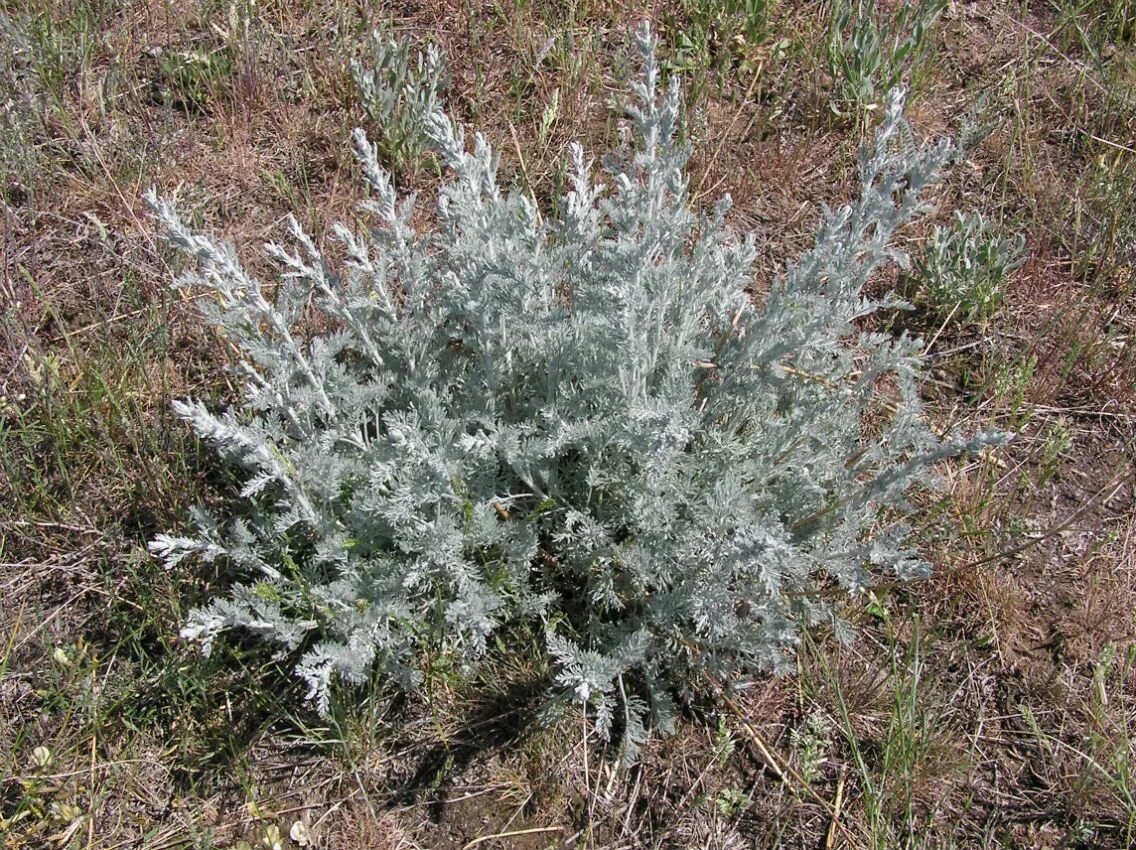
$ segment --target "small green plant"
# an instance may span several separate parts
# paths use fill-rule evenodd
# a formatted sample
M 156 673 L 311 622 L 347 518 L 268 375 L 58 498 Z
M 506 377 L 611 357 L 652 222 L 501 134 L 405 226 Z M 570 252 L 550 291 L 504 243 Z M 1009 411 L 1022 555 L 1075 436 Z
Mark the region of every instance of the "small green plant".
M 1136 702 L 1125 685 L 1136 671 L 1136 648 L 1128 647 L 1122 650 L 1111 643 L 1105 646 L 1093 669 L 1091 690 L 1088 695 L 1085 716 L 1075 738 L 1064 727 L 1066 716 L 1055 730 L 1051 721 L 1045 723 L 1029 705 L 1024 703 L 1017 706 L 1026 731 L 1042 752 L 1045 762 L 1050 764 L 1072 759 L 1077 769 L 1070 773 L 1072 795 L 1101 817 L 1096 826 L 1108 826 L 1118 842 L 1107 846 L 1131 847 L 1136 839 L 1136 751 Z M 1092 822 L 1082 825 L 1091 834 L 1096 831 Z
M 742 813 L 750 805 L 750 797 L 740 788 L 733 786 L 729 786 L 720 790 L 715 797 L 715 802 L 719 811 L 724 817 L 732 818 Z
M 800 766 L 798 772 L 803 780 L 810 785 L 821 777 L 821 770 L 827 758 L 828 751 L 832 743 L 833 725 L 827 716 L 822 712 L 815 710 L 809 713 L 801 725 L 791 730 L 790 737 L 800 761 Z
M 719 716 L 715 733 L 713 748 L 714 757 L 719 764 L 724 766 L 736 748 L 736 741 L 724 718 Z
M 1068 424 L 1059 419 L 1051 423 L 1046 434 L 1041 458 L 1037 467 L 1035 486 L 1039 487 L 1049 482 L 1057 472 L 1066 453 L 1073 441 L 1073 433 Z
M 98 1 L 76 0 L 64 13 L 62 4 L 4 4 L 0 9 L 0 118 L 0 201 L 8 201 L 18 205 L 43 189 L 42 173 L 59 150 L 81 133 L 75 122 L 69 100 L 74 82 L 89 74 L 100 46 L 101 30 L 109 13 L 108 5 Z
M 1057 15 L 1053 33 L 1064 36 L 1058 43 L 1066 52 L 1082 49 L 1098 67 L 1102 65 L 1107 56 L 1119 46 L 1130 44 L 1136 31 L 1136 2 L 1132 0 L 1060 0 L 1060 4 L 1054 3 Z
M 1086 169 L 1082 190 L 1078 191 L 1073 201 L 1072 219 L 1065 231 L 1069 254 L 1074 258 L 1074 269 L 1080 279 L 1096 282 L 1101 289 L 1123 297 L 1136 291 L 1136 165 L 1131 154 L 1125 151 L 1111 151 L 1097 156 Z
M 732 21 L 735 34 L 743 37 L 747 45 L 756 45 L 768 41 L 770 20 L 776 5 L 775 0 L 725 0 L 721 3 L 722 13 L 728 21 Z
M 989 383 L 989 394 L 996 407 L 1004 417 L 1008 429 L 1013 433 L 1018 433 L 1030 422 L 1034 414 L 1032 406 L 1026 403 L 1027 390 L 1038 369 L 1038 356 L 1031 354 L 1024 357 L 999 361 Z
M 925 636 L 919 618 L 910 620 L 910 635 L 905 646 L 890 627 L 887 636 L 887 675 L 880 696 L 886 695 L 886 717 L 874 716 L 871 731 L 866 734 L 850 703 L 850 691 L 842 682 L 839 665 L 825 652 L 814 652 L 809 658 L 823 676 L 836 722 L 833 729 L 845 740 L 860 789 L 867 833 L 863 846 L 875 850 L 891 850 L 896 847 L 922 847 L 926 826 L 919 814 L 927 782 L 959 766 L 953 758 L 942 758 L 949 731 L 949 711 L 935 700 L 927 680 Z
M 541 147 L 547 146 L 554 128 L 560 115 L 561 104 L 560 99 L 560 88 L 555 88 L 552 93 L 548 103 L 542 112 L 539 130 L 538 140 Z
M 0 147 L 0 200 L 8 200 L 9 196 L 22 197 L 33 182 L 30 178 L 34 174 L 35 152 L 34 139 L 40 124 L 35 117 L 44 110 L 34 84 L 25 69 L 26 55 L 29 51 L 26 35 L 18 23 L 7 13 L 0 11 L 0 39 L 7 47 L 0 59 L 0 136 L 6 141 Z
M 909 74 L 925 49 L 927 34 L 946 5 L 946 0 L 921 0 L 917 6 L 906 0 L 891 19 L 877 13 L 875 0 L 857 0 L 854 6 L 849 0 L 840 0 L 833 4 L 828 37 L 828 62 L 837 90 L 833 108 L 839 115 L 851 111 L 858 120 L 880 108 L 892 90 Z
M 687 71 L 714 67 L 721 68 L 736 63 L 744 68 L 751 64 L 749 59 L 754 49 L 768 41 L 770 36 L 770 20 L 776 4 L 773 0 L 684 0 L 680 8 L 681 15 L 670 22 L 670 40 L 674 53 L 664 67 L 670 71 Z
M 428 44 L 425 53 L 419 52 L 412 63 L 410 44 L 405 41 L 397 41 L 385 32 L 376 31 L 371 35 L 369 56 L 352 62 L 351 71 L 359 91 L 362 106 L 378 134 L 375 144 L 380 158 L 386 166 L 399 173 L 413 173 L 423 167 L 430 144 L 426 123 L 430 115 L 440 107 L 442 90 L 448 85 L 445 55 L 433 44 Z
M 1136 668 L 1136 648 L 1130 646 L 1119 651 L 1116 644 L 1110 643 L 1104 647 L 1093 672 L 1093 686 L 1089 702 L 1090 732 L 1084 742 L 1086 752 L 1083 760 L 1094 769 L 1082 775 L 1081 782 L 1087 782 L 1092 775 L 1107 789 L 1117 809 L 1119 832 L 1123 834 L 1125 846 L 1132 846 L 1136 836 L 1136 696 L 1123 684 L 1131 681 Z
M 1008 277 L 1023 264 L 1025 257 L 1025 241 L 1022 235 L 1006 238 L 997 235 L 980 213 L 956 213 L 950 227 L 936 227 L 906 281 L 910 295 L 916 303 L 932 312 L 942 322 L 952 321 L 958 326 L 970 326 L 984 323 L 994 316 L 1004 300 Z
M 158 91 L 158 98 L 166 104 L 190 112 L 201 112 L 208 108 L 233 70 L 233 52 L 226 44 L 218 47 L 199 47 L 176 51 L 160 51 L 156 57 L 163 83 Z

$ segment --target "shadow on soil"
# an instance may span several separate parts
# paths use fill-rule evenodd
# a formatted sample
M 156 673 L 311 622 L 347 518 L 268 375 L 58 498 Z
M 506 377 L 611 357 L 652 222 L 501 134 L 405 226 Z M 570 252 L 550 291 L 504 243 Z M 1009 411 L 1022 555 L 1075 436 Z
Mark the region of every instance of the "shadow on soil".
M 426 801 L 430 818 L 435 824 L 442 821 L 449 803 L 449 790 L 456 777 L 461 776 L 478 761 L 491 754 L 505 754 L 517 749 L 536 720 L 537 711 L 546 690 L 547 681 L 537 678 L 508 683 L 499 691 L 488 695 L 475 705 L 461 731 L 432 746 L 417 759 L 411 777 L 387 805 L 392 808 Z

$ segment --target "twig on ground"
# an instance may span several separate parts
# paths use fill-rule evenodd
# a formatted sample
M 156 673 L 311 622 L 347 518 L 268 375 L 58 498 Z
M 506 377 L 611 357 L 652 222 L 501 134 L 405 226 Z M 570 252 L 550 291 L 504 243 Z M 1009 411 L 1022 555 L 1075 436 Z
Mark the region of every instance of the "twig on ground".
M 467 850 L 479 844 L 492 840 L 509 837 L 554 832 L 563 832 L 563 827 L 555 826 L 553 827 L 541 827 L 524 829 L 498 833 L 479 837 L 469 842 L 463 846 L 462 850 Z
M 826 834 L 824 846 L 825 850 L 833 850 L 843 802 L 844 780 L 844 776 L 842 771 L 837 784 L 834 800 L 832 807 L 832 814 Z

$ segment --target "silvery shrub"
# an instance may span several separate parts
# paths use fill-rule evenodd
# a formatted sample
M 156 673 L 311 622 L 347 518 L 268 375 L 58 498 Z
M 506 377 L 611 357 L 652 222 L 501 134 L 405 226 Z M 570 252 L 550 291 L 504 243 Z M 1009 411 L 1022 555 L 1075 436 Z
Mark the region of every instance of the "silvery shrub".
M 703 215 L 692 211 L 686 167 L 690 151 L 679 139 L 679 88 L 661 84 L 653 36 L 643 27 L 636 38 L 644 69 L 626 111 L 638 142 L 632 155 L 598 170 L 578 145 L 569 149 L 570 190 L 544 215 L 526 195 L 499 184 L 496 156 L 480 133 L 472 139 L 441 111 L 431 112 L 426 131 L 450 174 L 439 192 L 434 226 L 414 229 L 414 197 L 401 198 L 362 132 L 353 139 L 371 197 L 363 206 L 375 223 L 369 233 L 336 226 L 338 264 L 292 219 L 290 246 L 268 245 L 281 273 L 271 288 L 245 272 L 232 247 L 188 230 L 170 204 L 150 195 L 168 240 L 196 262 L 179 284 L 210 293 L 205 314 L 238 349 L 245 394 L 238 406 L 220 412 L 202 400 L 176 401 L 175 411 L 226 459 L 245 469 L 242 505 L 225 520 L 194 508 L 189 536 L 157 535 L 150 549 L 171 567 L 187 557 L 216 563 L 234 582 L 227 594 L 192 612 L 182 636 L 209 644 L 226 630 L 241 629 L 277 646 L 307 684 L 318 711 L 327 712 L 333 682 L 362 683 L 376 672 L 408 688 L 420 681 L 423 652 L 445 652 L 460 665 L 471 664 L 514 623 L 538 624 L 555 665 L 552 705 L 587 704 L 600 735 L 619 734 L 631 758 L 651 727 L 665 732 L 700 680 L 789 669 L 801 626 L 839 619 L 831 599 L 865 590 L 881 577 L 924 577 L 929 569 L 907 546 L 910 493 L 931 481 L 936 461 L 1000 439 L 936 437 L 920 415 L 920 342 L 863 329 L 861 320 L 900 301 L 864 294 L 872 274 L 898 256 L 891 242 L 896 228 L 923 210 L 920 194 L 949 156 L 946 142 L 919 150 L 901 116 L 901 95 L 893 93 L 874 140 L 858 160 L 862 187 L 852 204 L 824 212 L 813 247 L 754 298 L 755 242 L 726 228 L 727 197 Z

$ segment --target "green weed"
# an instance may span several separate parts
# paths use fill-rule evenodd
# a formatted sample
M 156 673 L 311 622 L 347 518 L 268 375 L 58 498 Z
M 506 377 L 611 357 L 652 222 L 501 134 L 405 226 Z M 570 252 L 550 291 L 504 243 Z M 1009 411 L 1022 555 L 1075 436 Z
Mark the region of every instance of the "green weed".
M 1072 204 L 1072 220 L 1064 235 L 1068 253 L 1073 259 L 1075 275 L 1080 279 L 1100 287 L 1102 292 L 1125 297 L 1136 291 L 1136 155 L 1130 152 L 1114 149 L 1098 155 L 1086 169 L 1082 191 L 1075 195 Z
M 1109 834 L 1121 842 L 1118 846 L 1131 846 L 1136 838 L 1136 772 L 1133 759 L 1136 746 L 1133 730 L 1136 726 L 1136 709 L 1126 683 L 1136 666 L 1136 651 L 1131 646 L 1121 655 L 1116 644 L 1108 644 L 1093 670 L 1084 726 L 1074 741 L 1065 726 L 1069 718 L 1063 714 L 1049 723 L 1050 715 L 1041 715 L 1027 704 L 1017 706 L 1025 733 L 1042 754 L 1045 766 L 1072 763 L 1065 775 L 1077 809 L 1085 813 L 1072 828 L 1086 841 L 1104 841 Z
M 396 172 L 414 174 L 425 165 L 429 142 L 426 133 L 426 120 L 441 103 L 441 95 L 448 83 L 444 54 L 433 43 L 412 62 L 409 43 L 405 40 L 396 40 L 380 30 L 372 35 L 367 58 L 354 61 L 351 67 L 363 108 L 378 132 L 378 149 L 381 157 Z
M 177 502 L 190 458 L 175 430 L 162 427 L 165 411 L 155 412 L 150 399 L 168 397 L 164 372 L 151 368 L 161 338 L 149 333 L 162 310 L 151 310 L 149 329 L 144 318 L 123 337 L 109 331 L 103 342 L 83 347 L 67 334 L 61 350 L 26 347 L 21 370 L 23 379 L 0 411 L 0 473 L 13 489 L 6 495 L 13 516 L 64 522 L 84 519 L 73 510 L 83 494 L 109 506 L 119 520 L 126 518 L 147 525 L 145 514 Z
M 113 4 L 81 1 L 38 9 L 0 8 L 0 119 L 0 199 L 20 204 L 37 194 L 41 172 L 53 164 L 61 149 L 81 136 L 81 126 L 72 106 L 78 81 L 87 79 L 102 47 L 100 29 L 113 12 Z
M 880 108 L 890 92 L 911 74 L 926 50 L 928 33 L 946 5 L 946 0 L 921 0 L 917 6 L 905 0 L 893 17 L 882 16 L 877 10 L 875 0 L 841 0 L 832 5 L 828 37 L 828 64 L 837 88 L 832 108 L 839 115 L 850 113 L 859 122 L 864 122 L 869 114 Z
M 725 0 L 719 3 L 708 0 L 683 0 L 677 12 L 671 17 L 667 30 L 673 54 L 665 67 L 671 72 L 685 72 L 714 69 L 721 73 L 733 65 L 742 66 L 743 73 L 747 72 L 754 56 L 754 50 L 771 39 L 770 27 L 775 7 L 775 0 Z
M 743 812 L 750 804 L 750 797 L 742 789 L 732 786 L 720 789 L 714 799 L 719 812 L 726 818 L 734 818 Z
M 156 59 L 164 82 L 158 91 L 158 98 L 165 104 L 191 112 L 204 112 L 216 98 L 219 92 L 227 89 L 234 62 L 233 52 L 226 46 L 214 47 L 202 47 L 159 53 Z
M 801 725 L 791 730 L 790 737 L 798 756 L 800 766 L 798 772 L 807 785 L 812 785 L 822 777 L 822 769 L 828 758 L 828 753 L 832 743 L 833 727 L 827 715 L 815 709 L 807 715 Z
M 963 327 L 984 324 L 994 316 L 1005 299 L 1008 278 L 1025 261 L 1025 239 L 1022 235 L 1007 238 L 999 235 L 979 212 L 968 214 L 956 213 L 950 227 L 936 227 L 909 274 L 904 276 L 907 296 L 934 314 L 937 321 Z
M 869 721 L 877 733 L 864 735 L 864 722 L 857 714 L 834 660 L 828 650 L 809 650 L 802 675 L 818 674 L 829 704 L 817 708 L 831 712 L 836 718 L 835 730 L 845 742 L 860 791 L 860 802 L 863 808 L 864 846 L 880 850 L 934 846 L 937 831 L 934 800 L 926 789 L 950 767 L 943 754 L 951 724 L 949 709 L 933 696 L 927 681 L 925 635 L 918 615 L 909 621 L 910 633 L 903 642 L 889 629 L 886 676 L 880 685 L 878 702 L 886 714 Z

